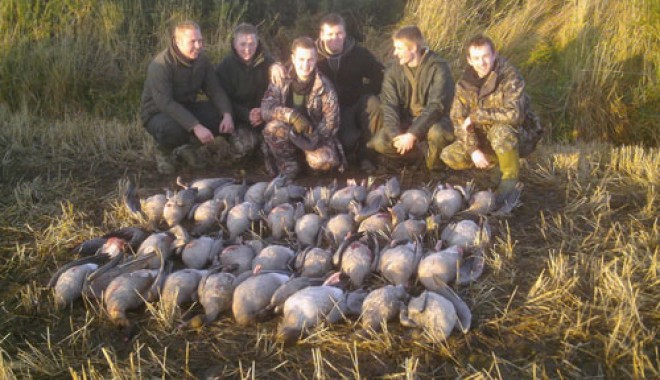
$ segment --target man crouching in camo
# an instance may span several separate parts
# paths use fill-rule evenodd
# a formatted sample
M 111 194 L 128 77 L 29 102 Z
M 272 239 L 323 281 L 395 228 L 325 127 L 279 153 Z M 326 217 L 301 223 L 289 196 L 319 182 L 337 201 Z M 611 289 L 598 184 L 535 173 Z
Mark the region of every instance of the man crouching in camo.
M 344 155 L 337 137 L 340 119 L 339 107 L 337 95 L 329 80 L 316 70 L 317 53 L 314 41 L 308 37 L 299 37 L 292 42 L 292 66 L 288 71 L 288 77 L 281 87 L 271 82 L 261 103 L 262 116 L 266 124 L 263 133 L 265 143 L 263 146 L 266 168 L 271 175 L 283 175 L 293 180 L 299 173 L 301 168 L 298 157 L 301 150 L 309 167 L 316 171 L 326 171 L 344 165 Z
M 219 133 L 231 133 L 234 129 L 230 103 L 225 92 L 219 83 L 210 59 L 203 51 L 204 45 L 199 25 L 191 20 L 177 24 L 168 48 L 160 52 L 149 64 L 141 100 L 141 120 L 143 125 L 156 141 L 156 159 L 158 173 L 171 174 L 176 170 L 176 159 L 180 159 L 195 170 L 205 166 L 198 158 L 197 149 L 203 144 L 210 144 Z M 202 91 L 210 100 L 201 100 L 197 97 Z
M 519 178 L 519 158 L 529 155 L 534 149 L 543 132 L 539 120 L 530 108 L 530 100 L 524 89 L 525 82 L 516 69 L 505 59 L 497 55 L 493 42 L 487 37 L 479 35 L 467 42 L 467 66 L 463 75 L 456 85 L 455 95 L 450 113 L 457 141 L 443 149 L 440 157 L 451 169 L 460 170 L 474 168 L 489 169 L 499 165 L 501 176 L 496 192 L 497 199 L 501 202 L 515 187 Z

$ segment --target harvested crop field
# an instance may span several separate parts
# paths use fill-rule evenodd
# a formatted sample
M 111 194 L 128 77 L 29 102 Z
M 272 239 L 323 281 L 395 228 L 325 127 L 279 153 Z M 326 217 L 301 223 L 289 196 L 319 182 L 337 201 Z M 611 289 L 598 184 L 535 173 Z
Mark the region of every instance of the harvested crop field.
M 523 205 L 506 218 L 489 218 L 496 238 L 486 254 L 486 270 L 479 280 L 470 285 L 453 287 L 473 311 L 472 329 L 465 334 L 456 331 L 443 343 L 434 343 L 425 336 L 417 337 L 394 321 L 384 332 L 368 338 L 355 336 L 356 320 L 320 328 L 294 346 L 283 346 L 275 341 L 277 319 L 246 328 L 238 328 L 229 313 L 199 330 L 180 326 L 179 314 L 169 314 L 155 303 L 129 316 L 138 323 L 135 334 L 127 342 L 110 322 L 100 302 L 78 300 L 72 307 L 57 311 L 54 305 L 52 291 L 45 286 L 51 274 L 74 257 L 69 249 L 82 241 L 117 228 L 136 224 L 121 202 L 119 179 L 137 178 L 143 196 L 174 187 L 174 178 L 155 175 L 153 161 L 136 159 L 150 147 L 88 161 L 73 153 L 41 170 L 49 156 L 44 151 L 27 158 L 8 148 L 2 168 L 0 284 L 4 290 L 0 300 L 0 377 L 13 378 L 380 378 L 655 378 L 660 374 L 657 329 L 660 322 L 658 284 L 660 150 L 602 145 L 544 145 L 523 165 Z M 398 174 L 404 189 L 439 182 L 423 170 L 407 168 L 401 172 L 378 174 L 377 182 Z M 236 166 L 206 172 L 182 173 L 185 179 L 218 176 L 241 176 Z M 267 179 L 261 165 L 248 164 L 247 178 L 251 181 Z M 307 186 L 330 182 L 331 178 L 305 177 L 296 182 Z M 463 184 L 472 173 L 448 173 L 448 182 Z M 362 176 L 351 170 L 339 178 Z

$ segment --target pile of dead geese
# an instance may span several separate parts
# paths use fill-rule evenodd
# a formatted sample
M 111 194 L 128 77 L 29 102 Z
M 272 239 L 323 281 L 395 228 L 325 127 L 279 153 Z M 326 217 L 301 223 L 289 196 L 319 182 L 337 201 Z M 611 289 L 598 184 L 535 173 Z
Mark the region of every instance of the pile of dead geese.
M 205 178 L 186 184 L 176 181 L 181 189 L 140 199 L 136 186 L 130 183 L 124 196 L 125 205 L 140 222 L 140 226 L 123 228 L 82 243 L 73 249 L 81 258 L 64 265 L 50 280 L 57 306 L 68 306 L 81 297 L 101 300 L 112 322 L 123 329 L 133 325 L 127 313 L 155 301 L 180 307 L 198 302 L 204 313 L 187 320 L 196 326 L 211 323 L 222 314 L 230 311 L 238 325 L 249 325 L 282 315 L 276 335 L 278 340 L 289 344 L 303 337 L 321 323 L 332 324 L 352 316 L 358 319 L 362 335 L 377 332 L 388 322 L 397 320 L 404 326 L 424 330 L 434 340 L 445 340 L 454 328 L 467 333 L 472 319 L 470 309 L 451 287 L 476 282 L 484 269 L 484 252 L 492 238 L 487 216 L 496 213 L 509 213 L 517 204 L 517 193 L 495 212 L 492 191 L 475 191 L 471 182 L 463 186 L 444 184 L 403 191 L 396 176 L 382 183 L 348 181 L 343 187 L 334 182 L 329 185 L 306 188 L 277 177 L 270 181 L 251 184 L 231 178 Z

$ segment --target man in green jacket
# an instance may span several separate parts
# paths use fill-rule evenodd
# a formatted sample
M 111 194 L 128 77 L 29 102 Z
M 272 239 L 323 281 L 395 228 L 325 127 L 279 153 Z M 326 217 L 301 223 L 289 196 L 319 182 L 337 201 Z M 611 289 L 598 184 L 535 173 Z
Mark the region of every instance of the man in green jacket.
M 231 111 L 231 106 L 224 91 L 220 85 L 209 57 L 203 53 L 203 40 L 199 25 L 192 21 L 185 21 L 175 27 L 170 46 L 158 54 L 149 65 L 141 100 L 141 120 L 144 126 L 156 141 L 156 158 L 158 172 L 165 174 L 171 174 L 176 170 L 175 159 L 180 158 L 193 168 L 204 167 L 197 157 L 197 149 L 200 145 L 212 143 L 216 134 L 233 132 L 234 127 Z M 197 99 L 202 91 L 210 100 Z
M 261 114 L 260 103 L 269 84 L 269 70 L 274 61 L 259 41 L 258 30 L 253 24 L 241 23 L 234 29 L 232 37 L 232 50 L 215 69 L 220 81 L 230 100 L 236 128 L 230 136 L 231 155 L 233 159 L 241 159 L 253 153 L 261 138 L 261 132 L 264 122 Z
M 393 35 L 394 56 L 399 60 L 386 70 L 380 96 L 381 106 L 376 108 L 372 103 L 368 106 L 371 122 L 370 128 L 373 136 L 366 146 L 390 158 L 412 158 L 421 154 L 425 155 L 427 169 L 432 170 L 439 170 L 441 164 L 439 155 L 443 148 L 454 140 L 449 113 L 454 91 L 454 84 L 448 64 L 439 56 L 427 47 L 422 34 L 416 25 L 402 27 Z
M 525 91 L 525 82 L 513 65 L 503 58 L 498 56 L 492 41 L 481 34 L 472 38 L 467 44 L 467 66 L 463 75 L 456 85 L 456 92 L 451 111 L 451 117 L 456 135 L 457 141 L 442 151 L 441 158 L 451 169 L 460 170 L 473 168 L 484 169 L 499 167 L 501 178 L 496 191 L 498 202 L 502 201 L 516 186 L 519 176 L 519 158 L 527 155 L 532 152 L 541 136 L 543 131 L 538 118 L 531 110 L 529 97 Z

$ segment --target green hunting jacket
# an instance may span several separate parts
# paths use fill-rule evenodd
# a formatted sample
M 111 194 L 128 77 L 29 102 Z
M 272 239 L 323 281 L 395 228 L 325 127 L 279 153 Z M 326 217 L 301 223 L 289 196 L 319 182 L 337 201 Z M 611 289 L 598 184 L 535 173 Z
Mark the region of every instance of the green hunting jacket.
M 171 117 L 184 128 L 189 131 L 200 121 L 185 107 L 199 101 L 201 93 L 205 94 L 216 107 L 220 115 L 231 112 L 231 105 L 225 92 L 220 85 L 209 57 L 203 53 L 195 60 L 191 61 L 184 58 L 178 51 L 172 41 L 171 46 L 158 54 L 149 64 L 141 100 L 141 120 L 144 126 L 155 114 L 163 113 Z
M 262 45 L 260 42 L 253 59 L 249 62 L 245 62 L 241 59 L 233 48 L 230 54 L 226 56 L 216 68 L 216 73 L 231 102 L 235 122 L 239 122 L 249 123 L 249 114 L 251 109 L 260 107 L 261 101 L 269 84 L 269 69 L 274 60 L 262 49 Z
M 519 128 L 527 118 L 535 117 L 531 113 L 529 96 L 525 92 L 525 82 L 514 66 L 502 57 L 497 57 L 493 70 L 489 73 L 481 87 L 476 86 L 466 79 L 469 75 L 468 70 L 473 70 L 469 65 L 456 86 L 456 92 L 451 111 L 451 117 L 456 137 L 466 145 L 470 154 L 478 149 L 475 126 L 488 130 L 492 124 L 504 124 Z M 473 123 L 466 128 L 460 128 L 468 115 Z
M 423 53 L 422 60 L 416 71 L 417 85 L 417 98 L 423 108 L 420 114 L 414 118 L 411 110 L 412 92 L 412 85 L 406 76 L 402 64 L 394 63 L 386 70 L 380 95 L 383 114 L 383 127 L 391 137 L 400 134 L 401 126 L 411 119 L 413 124 L 406 131 L 414 134 L 418 140 L 425 139 L 431 126 L 440 121 L 442 117 L 448 117 L 454 93 L 454 83 L 449 66 L 446 61 L 434 52 L 427 48 Z

